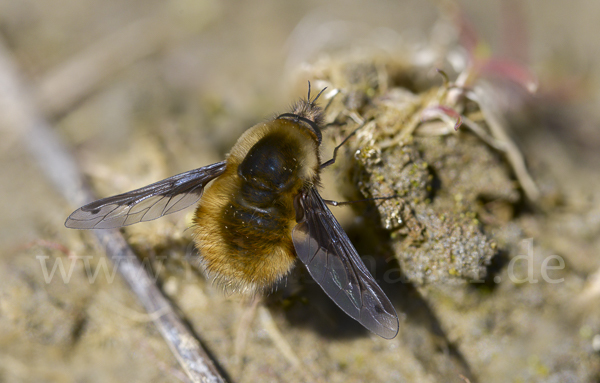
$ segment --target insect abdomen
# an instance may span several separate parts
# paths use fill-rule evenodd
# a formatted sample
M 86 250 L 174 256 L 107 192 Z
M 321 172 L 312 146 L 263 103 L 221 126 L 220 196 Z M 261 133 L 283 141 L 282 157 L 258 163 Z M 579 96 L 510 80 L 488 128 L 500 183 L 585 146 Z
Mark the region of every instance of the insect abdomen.
M 239 200 L 231 202 L 224 207 L 222 214 L 222 224 L 223 236 L 231 248 L 233 255 L 238 258 L 251 257 L 256 257 L 283 242 L 289 242 L 289 247 L 291 250 L 291 238 L 289 230 L 289 221 L 294 218 L 287 209 L 280 209 L 274 208 L 266 210 L 256 208 L 248 205 Z
M 227 288 L 242 291 L 262 290 L 270 287 L 288 273 L 296 260 L 291 235 L 290 221 L 294 219 L 282 205 L 280 209 L 260 209 L 250 205 L 240 196 L 241 181 L 236 174 L 231 174 L 231 179 L 223 178 L 217 179 L 198 207 L 195 218 L 196 243 L 199 250 L 203 265 L 208 275 Z M 237 183 L 234 188 L 232 183 Z

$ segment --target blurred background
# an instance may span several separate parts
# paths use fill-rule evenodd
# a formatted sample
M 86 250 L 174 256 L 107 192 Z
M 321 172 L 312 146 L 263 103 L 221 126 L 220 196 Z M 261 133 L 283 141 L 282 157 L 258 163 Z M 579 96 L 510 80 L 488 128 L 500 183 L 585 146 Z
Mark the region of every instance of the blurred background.
M 127 2 L 106 0 L 0 0 L 0 42 L 3 54 L 14 62 L 32 104 L 62 137 L 99 197 L 120 193 L 190 169 L 221 160 L 245 129 L 286 109 L 306 92 L 305 79 L 296 74 L 322 51 L 343 51 L 377 33 L 420 47 L 445 37 L 438 24 L 449 1 L 302 1 L 132 0 Z M 547 292 L 527 292 L 536 311 L 552 310 L 540 325 L 524 314 L 501 337 L 487 336 L 484 343 L 470 342 L 480 336 L 469 329 L 502 326 L 508 313 L 492 314 L 493 323 L 475 317 L 458 330 L 453 325 L 465 318 L 460 307 L 446 307 L 426 290 L 413 291 L 435 323 L 424 329 L 413 323 L 401 329 L 410 333 L 388 342 L 358 331 L 330 338 L 275 311 L 274 319 L 260 310 L 248 328 L 243 352 L 236 344 L 241 324 L 250 304 L 224 295 L 185 267 L 184 257 L 190 246 L 189 211 L 126 231 L 128 240 L 136 250 L 151 257 L 169 256 L 167 276 L 159 281 L 232 381 L 266 381 L 531 381 L 558 382 L 599 381 L 600 315 L 597 309 L 600 225 L 600 127 L 600 51 L 597 40 L 600 29 L 600 2 L 589 0 L 458 1 L 457 3 L 488 51 L 498 56 L 512 58 L 538 74 L 539 94 L 524 102 L 520 109 L 529 123 L 517 122 L 512 133 L 529 163 L 561 190 L 553 206 L 559 210 L 547 224 L 536 222 L 536 230 L 567 233 L 544 243 L 548 249 L 567 258 L 572 283 L 568 289 L 558 290 L 559 302 L 547 309 Z M 0 305 L 0 381 L 185 381 L 185 376 L 123 281 L 101 279 L 90 285 L 81 264 L 76 267 L 71 283 L 44 283 L 38 256 L 67 260 L 69 254 L 94 256 L 94 266 L 102 252 L 87 233 L 65 230 L 63 222 L 73 208 L 53 189 L 27 149 L 26 137 L 4 109 L 0 123 Z M 563 303 L 584 296 L 578 314 L 569 315 Z M 296 359 L 282 352 L 276 341 L 284 338 L 291 345 Z M 530 348 L 511 345 L 515 338 L 525 341 L 535 331 Z M 11 96 L 6 84 L 0 83 L 2 97 Z

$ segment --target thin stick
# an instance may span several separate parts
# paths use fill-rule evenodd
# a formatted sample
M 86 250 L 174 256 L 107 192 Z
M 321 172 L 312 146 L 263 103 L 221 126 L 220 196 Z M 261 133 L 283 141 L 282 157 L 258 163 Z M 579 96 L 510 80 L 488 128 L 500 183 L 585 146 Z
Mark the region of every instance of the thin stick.
M 506 124 L 500 112 L 497 111 L 492 102 L 489 101 L 489 97 L 485 97 L 485 92 L 480 90 L 476 95 L 476 100 L 483 114 L 493 136 L 497 142 L 501 143 L 504 147 L 507 158 L 511 165 L 520 184 L 529 200 L 536 203 L 540 197 L 540 192 L 537 186 L 533 180 L 527 169 L 523 155 L 517 146 L 508 134 L 505 128 Z
M 0 132 L 20 135 L 21 139 L 45 174 L 64 197 L 76 207 L 95 199 L 91 192 L 84 185 L 83 179 L 74 159 L 60 139 L 44 119 L 27 88 L 19 70 L 4 42 L 0 40 Z M 171 305 L 146 272 L 130 248 L 121 234 L 115 230 L 98 230 L 93 232 L 106 251 L 106 255 L 111 259 L 122 276 L 128 283 L 148 313 L 164 313 L 153 317 L 154 322 L 164 339 L 192 382 L 224 382 L 215 365 L 201 346 L 199 342 L 177 315 Z M 118 262 L 119 259 L 127 259 L 129 262 Z
M 61 116 L 98 89 L 107 78 L 137 61 L 158 51 L 166 44 L 168 35 L 167 29 L 158 17 L 150 17 L 135 22 L 104 37 L 50 71 L 42 78 L 35 88 L 35 94 L 40 108 L 46 117 L 50 119 Z
M 127 68 L 136 62 L 159 52 L 174 43 L 195 35 L 195 31 L 208 24 L 213 18 L 210 12 L 204 14 L 204 17 L 194 18 L 195 22 L 194 30 L 182 31 L 171 16 L 171 10 L 159 7 L 154 14 L 137 20 L 108 34 L 48 71 L 38 82 L 34 88 L 36 99 L 46 118 L 50 120 L 60 117 L 76 106 L 103 86 L 111 76 Z

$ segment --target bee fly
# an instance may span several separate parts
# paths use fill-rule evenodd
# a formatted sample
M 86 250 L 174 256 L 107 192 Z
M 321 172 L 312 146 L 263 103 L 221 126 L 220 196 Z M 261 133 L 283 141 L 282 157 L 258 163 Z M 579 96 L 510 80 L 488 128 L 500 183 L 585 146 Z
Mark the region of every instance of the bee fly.
M 282 114 L 272 120 L 252 126 L 239 138 L 224 161 L 179 174 L 139 189 L 89 203 L 73 212 L 65 222 L 65 227 L 77 229 L 101 229 L 116 228 L 154 219 L 181 210 L 200 200 L 193 219 L 194 240 L 207 275 L 231 289 L 242 291 L 262 291 L 272 286 L 290 272 L 297 256 L 327 295 L 348 315 L 379 336 L 389 339 L 396 337 L 399 327 L 398 318 L 393 306 L 370 274 L 344 231 L 326 205 L 318 191 L 321 169 L 335 162 L 335 153 L 330 161 L 321 164 L 319 153 L 323 110 L 315 104 L 324 89 L 311 101 L 309 84 L 308 98 L 293 105 L 292 112 Z

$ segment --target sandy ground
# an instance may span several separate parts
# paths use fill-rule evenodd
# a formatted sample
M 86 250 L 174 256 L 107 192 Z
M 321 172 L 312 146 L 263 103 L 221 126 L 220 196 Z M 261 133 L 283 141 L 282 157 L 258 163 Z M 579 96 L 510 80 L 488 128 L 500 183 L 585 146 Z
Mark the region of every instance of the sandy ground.
M 123 230 L 130 245 L 153 267 L 158 283 L 230 381 L 531 382 L 591 382 L 600 380 L 600 210 L 598 45 L 600 5 L 592 0 L 571 2 L 531 0 L 523 2 L 463 1 L 463 9 L 489 52 L 525 61 L 540 77 L 539 96 L 508 103 L 509 129 L 543 198 L 536 203 L 529 202 L 505 157 L 470 134 L 416 137 L 408 144 L 377 152 L 377 139 L 370 146 L 390 169 L 381 168 L 371 156 L 354 156 L 355 150 L 366 148 L 366 135 L 351 144 L 346 164 L 325 177 L 325 198 L 356 198 L 356 191 L 376 195 L 391 185 L 404 191 L 412 219 L 423 227 L 424 238 L 402 225 L 387 227 L 399 212 L 385 205 L 371 215 L 360 209 L 335 210 L 362 255 L 389 261 L 377 275 L 400 315 L 400 335 L 390 342 L 373 335 L 342 314 L 298 266 L 283 288 L 256 308 L 249 299 L 225 295 L 186 262 L 194 253 L 189 229 L 190 210 Z M 437 3 L 376 1 L 225 2 L 180 0 L 170 2 L 150 1 L 0 0 L 0 38 L 18 67 L 40 111 L 67 144 L 98 197 L 124 192 L 189 169 L 221 160 L 244 129 L 287 108 L 306 92 L 303 74 L 316 82 L 325 71 L 314 65 L 323 50 L 341 58 L 353 46 L 395 39 L 415 48 L 444 40 Z M 64 229 L 63 221 L 74 208 L 55 191 L 28 151 L 20 128 L 0 119 L 0 199 L 0 382 L 188 381 L 173 355 L 130 289 L 107 262 L 100 247 L 89 233 Z M 399 265 L 404 283 L 391 283 L 380 274 Z M 383 118 L 384 114 L 370 103 L 362 111 Z M 345 76 L 331 83 L 351 89 Z M 389 80 L 390 90 L 402 83 L 399 75 Z M 328 146 L 341 136 L 335 132 L 325 138 Z M 363 186 L 337 182 L 340 175 Z M 416 79 L 412 92 L 423 90 Z M 417 73 L 430 81 L 430 71 Z M 399 49 L 391 59 L 407 54 Z

